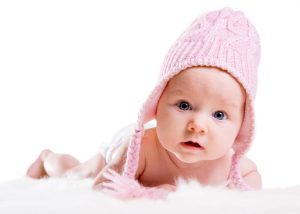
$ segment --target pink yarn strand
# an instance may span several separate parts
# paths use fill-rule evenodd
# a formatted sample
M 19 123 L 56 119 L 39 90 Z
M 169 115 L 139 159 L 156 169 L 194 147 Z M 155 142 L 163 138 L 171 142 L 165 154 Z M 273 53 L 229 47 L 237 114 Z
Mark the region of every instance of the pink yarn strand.
M 230 179 L 236 188 L 242 191 L 254 190 L 253 189 L 253 188 L 248 185 L 243 179 L 239 169 L 239 160 L 241 157 L 241 155 L 237 153 L 233 155 L 232 160 L 232 164 L 230 174 Z
M 138 168 L 139 156 L 141 141 L 142 137 L 144 133 L 144 130 L 138 130 L 136 129 L 133 135 L 132 135 L 130 143 L 128 147 L 126 163 L 125 162 L 125 167 L 123 175 L 129 178 L 135 179 L 135 175 Z

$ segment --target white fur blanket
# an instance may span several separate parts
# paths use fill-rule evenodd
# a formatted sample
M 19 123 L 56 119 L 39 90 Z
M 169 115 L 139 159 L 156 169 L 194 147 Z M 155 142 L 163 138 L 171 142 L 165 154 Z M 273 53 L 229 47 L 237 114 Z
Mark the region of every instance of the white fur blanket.
M 70 178 L 55 178 L 40 180 L 35 180 L 27 178 L 20 179 L 0 184 L 0 214 L 43 213 L 50 214 L 66 213 L 79 214 L 108 213 L 112 214 L 117 213 L 143 214 L 154 213 L 167 213 L 178 214 L 186 213 L 190 214 L 195 213 L 207 214 L 218 213 L 231 213 L 229 214 L 239 213 L 248 214 L 261 213 L 279 214 L 300 213 L 300 186 L 281 189 L 267 189 L 262 191 L 242 192 L 233 191 L 221 188 L 203 187 L 194 182 L 180 184 L 177 192 L 171 193 L 165 201 L 158 201 L 139 199 L 128 201 L 121 201 L 110 197 L 98 191 L 93 191 L 91 188 L 92 180 L 88 179 L 81 180 Z

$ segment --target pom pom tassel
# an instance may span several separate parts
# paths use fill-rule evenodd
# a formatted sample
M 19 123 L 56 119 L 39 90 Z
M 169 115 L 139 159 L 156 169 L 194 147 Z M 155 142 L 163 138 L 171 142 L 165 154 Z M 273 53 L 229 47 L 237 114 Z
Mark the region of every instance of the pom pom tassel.
M 104 182 L 100 185 L 104 188 L 102 190 L 103 192 L 119 199 L 125 200 L 137 198 L 158 199 L 166 199 L 167 194 L 171 191 L 170 190 L 154 187 L 144 187 L 137 182 L 136 180 L 123 176 L 122 176 L 116 172 L 110 169 L 107 170 L 107 171 L 103 173 L 103 177 L 107 179 L 107 180 L 111 182 Z

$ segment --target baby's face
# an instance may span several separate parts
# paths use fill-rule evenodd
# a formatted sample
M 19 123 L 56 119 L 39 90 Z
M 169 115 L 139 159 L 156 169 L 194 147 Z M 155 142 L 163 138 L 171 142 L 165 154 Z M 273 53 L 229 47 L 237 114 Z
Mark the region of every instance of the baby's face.
M 222 157 L 231 149 L 240 128 L 243 119 L 245 98 L 245 92 L 236 80 L 229 74 L 216 68 L 208 67 L 194 67 L 185 70 L 170 80 L 161 97 L 158 104 L 156 116 L 157 124 L 157 135 L 159 143 L 167 150 L 184 163 L 195 163 L 202 160 L 214 160 Z

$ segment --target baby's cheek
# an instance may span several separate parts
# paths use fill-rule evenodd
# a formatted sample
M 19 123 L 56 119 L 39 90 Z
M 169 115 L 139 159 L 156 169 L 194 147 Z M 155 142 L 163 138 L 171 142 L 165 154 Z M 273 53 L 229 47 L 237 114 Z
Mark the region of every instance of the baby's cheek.
M 216 136 L 212 136 L 210 141 L 208 143 L 212 145 L 209 145 L 213 150 L 221 152 L 230 148 L 231 148 L 234 142 L 235 137 L 231 135 L 230 135 L 225 132 L 226 133 L 219 133 L 214 135 Z

